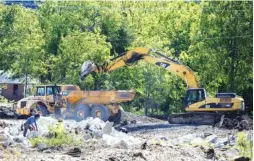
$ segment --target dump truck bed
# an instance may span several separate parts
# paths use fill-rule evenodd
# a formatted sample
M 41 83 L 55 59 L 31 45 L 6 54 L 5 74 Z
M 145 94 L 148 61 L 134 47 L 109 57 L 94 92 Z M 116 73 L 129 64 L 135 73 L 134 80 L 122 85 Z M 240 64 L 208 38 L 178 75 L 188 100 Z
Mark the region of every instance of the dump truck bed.
M 88 104 L 102 104 L 106 105 L 116 103 L 120 103 L 129 101 L 133 100 L 135 96 L 135 92 L 131 90 L 127 91 L 127 90 L 112 90 L 108 91 L 74 91 L 70 92 L 66 98 L 67 98 L 68 102 L 71 102 L 69 103 L 73 104 L 81 99 L 83 99 L 83 103 Z

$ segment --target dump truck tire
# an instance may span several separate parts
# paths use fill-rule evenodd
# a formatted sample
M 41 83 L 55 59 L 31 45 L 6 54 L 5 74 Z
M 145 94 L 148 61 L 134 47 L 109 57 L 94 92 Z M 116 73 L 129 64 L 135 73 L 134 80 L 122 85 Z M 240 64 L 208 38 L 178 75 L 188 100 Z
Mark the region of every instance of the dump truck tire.
M 109 110 L 106 106 L 100 105 L 92 105 L 91 113 L 91 117 L 95 118 L 99 118 L 104 121 L 107 121 L 109 118 L 110 114 Z
M 91 109 L 88 105 L 82 104 L 77 104 L 76 106 L 75 104 L 74 119 L 77 121 L 79 121 L 87 119 L 90 115 L 91 111 Z
M 124 111 L 121 107 L 118 112 L 118 113 L 113 116 L 110 116 L 108 120 L 108 121 L 113 122 L 115 123 L 113 124 L 117 124 L 122 123 L 120 122 L 124 120 Z

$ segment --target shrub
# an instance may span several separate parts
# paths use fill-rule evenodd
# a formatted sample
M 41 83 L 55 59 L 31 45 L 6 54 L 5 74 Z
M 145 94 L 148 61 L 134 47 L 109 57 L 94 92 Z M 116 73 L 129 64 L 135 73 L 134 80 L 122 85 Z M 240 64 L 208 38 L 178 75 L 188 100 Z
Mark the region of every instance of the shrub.
M 252 157 L 252 150 L 253 148 L 252 141 L 248 139 L 247 134 L 244 132 L 240 132 L 239 134 L 238 132 L 237 141 L 237 146 L 240 152 L 240 154 L 244 156 L 245 157 L 253 158 Z
M 81 143 L 82 138 L 74 134 L 68 134 L 65 129 L 63 123 L 57 123 L 56 125 L 52 126 L 49 127 L 50 133 L 49 137 L 39 137 L 30 139 L 30 144 L 31 142 L 32 146 L 36 146 L 40 143 L 44 143 L 48 146 L 52 146 L 67 145 L 80 145 Z

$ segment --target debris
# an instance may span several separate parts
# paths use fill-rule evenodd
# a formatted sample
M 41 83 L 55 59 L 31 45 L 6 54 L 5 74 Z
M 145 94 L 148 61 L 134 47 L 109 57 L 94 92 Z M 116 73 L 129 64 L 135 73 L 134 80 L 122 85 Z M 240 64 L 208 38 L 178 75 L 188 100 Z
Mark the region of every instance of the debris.
M 232 161 L 250 161 L 251 159 L 250 158 L 241 156 L 242 157 L 236 157 L 231 160 Z
M 6 147 L 7 147 L 14 144 L 14 142 L 11 136 L 7 136 L 7 138 L 4 142 L 3 144 L 5 148 Z
M 69 150 L 66 154 L 70 155 L 74 157 L 80 157 L 81 153 L 81 152 L 80 148 L 75 147 L 74 149 Z
M 117 148 L 124 149 L 128 149 L 128 145 L 124 140 L 120 140 L 120 142 L 118 142 L 112 147 Z
M 214 159 L 215 157 L 215 152 L 213 148 L 210 148 L 201 146 L 201 150 L 204 152 L 206 156 L 204 156 L 208 159 Z
M 211 143 L 215 143 L 215 142 L 218 138 L 218 136 L 216 135 L 211 135 L 205 138 L 205 140 L 206 142 Z
M 92 137 L 91 133 L 87 133 L 89 132 L 83 134 L 83 139 L 86 140 L 92 139 Z
M 106 123 L 102 130 L 104 134 L 110 134 L 112 132 L 112 128 L 114 123 L 112 122 L 106 122 Z
M 39 143 L 37 147 L 38 149 L 42 151 L 43 149 L 44 151 L 47 147 L 48 146 L 44 143 Z
M 0 122 L 0 127 L 3 128 L 8 127 L 8 124 L 7 123 L 3 121 L 4 122 Z
M 115 157 L 109 157 L 108 160 L 111 161 L 119 161 L 121 160 Z
M 133 157 L 139 157 L 145 160 L 146 160 L 146 159 L 143 154 L 142 152 L 137 152 L 139 153 L 135 153 L 134 152 Z
M 192 145 L 197 146 L 195 145 L 200 145 L 204 144 L 204 140 L 200 137 L 196 137 L 198 138 L 194 138 L 190 143 Z
M 18 143 L 22 143 L 24 141 L 24 137 L 22 136 L 17 136 L 13 138 L 13 141 Z
M 204 133 L 204 136 L 205 138 L 212 135 L 211 133 Z
M 144 142 L 141 146 L 141 149 L 144 149 L 142 150 L 146 149 L 147 143 L 148 142 Z
M 226 145 L 227 145 L 229 141 L 228 142 L 228 138 L 221 138 L 223 139 L 218 139 L 215 144 L 215 147 L 222 148 Z
M 10 135 L 16 136 L 14 135 L 19 135 L 19 131 L 17 127 L 13 126 L 14 127 L 9 127 L 9 131 Z

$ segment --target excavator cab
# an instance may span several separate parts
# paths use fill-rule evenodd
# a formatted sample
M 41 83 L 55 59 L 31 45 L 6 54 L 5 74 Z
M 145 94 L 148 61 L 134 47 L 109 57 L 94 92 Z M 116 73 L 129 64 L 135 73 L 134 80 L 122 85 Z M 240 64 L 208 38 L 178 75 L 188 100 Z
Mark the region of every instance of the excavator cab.
M 188 89 L 186 92 L 185 101 L 185 107 L 187 107 L 192 104 L 203 101 L 206 99 L 206 92 L 204 88 L 190 88 L 192 89 Z

